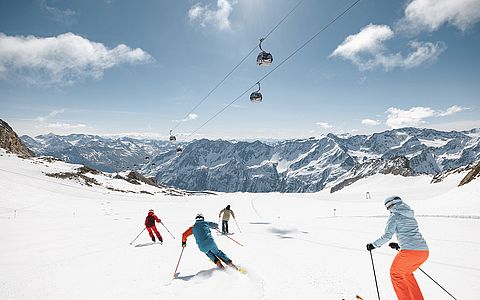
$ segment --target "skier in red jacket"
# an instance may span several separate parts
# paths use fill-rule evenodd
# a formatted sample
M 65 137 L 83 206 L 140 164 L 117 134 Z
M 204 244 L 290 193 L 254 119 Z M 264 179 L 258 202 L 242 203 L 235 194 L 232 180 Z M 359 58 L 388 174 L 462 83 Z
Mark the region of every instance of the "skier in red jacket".
M 147 216 L 145 220 L 145 225 L 152 240 L 154 242 L 156 241 L 153 232 L 154 232 L 161 244 L 162 242 L 163 244 L 163 239 L 156 227 L 155 222 L 159 223 L 162 221 L 154 214 L 154 210 L 150 209 Z

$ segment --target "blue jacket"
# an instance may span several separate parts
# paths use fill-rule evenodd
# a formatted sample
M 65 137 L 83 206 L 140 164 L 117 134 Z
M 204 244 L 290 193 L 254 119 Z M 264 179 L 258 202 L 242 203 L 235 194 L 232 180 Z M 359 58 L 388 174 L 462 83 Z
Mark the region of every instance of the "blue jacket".
M 429 250 L 426 242 L 419 231 L 418 224 L 414 216 L 414 211 L 406 204 L 402 202 L 392 207 L 390 216 L 387 222 L 384 234 L 372 244 L 377 248 L 380 247 L 391 239 L 395 232 L 400 248 L 406 250 Z
M 182 241 L 186 242 L 187 237 L 192 234 L 194 235 L 197 245 L 202 252 L 207 252 L 216 246 L 215 242 L 211 234 L 210 228 L 214 229 L 218 229 L 218 225 L 217 223 L 199 220 L 197 220 L 194 225 L 185 231 L 182 238 Z

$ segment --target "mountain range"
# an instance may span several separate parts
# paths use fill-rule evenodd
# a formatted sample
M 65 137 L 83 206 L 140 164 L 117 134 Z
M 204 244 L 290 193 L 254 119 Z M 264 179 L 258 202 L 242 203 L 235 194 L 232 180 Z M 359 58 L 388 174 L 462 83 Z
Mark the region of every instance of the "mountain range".
M 38 155 L 50 155 L 70 162 L 83 164 L 108 172 L 130 169 L 136 169 L 142 174 L 155 177 L 158 183 L 189 190 L 208 190 L 226 192 L 316 192 L 328 187 L 334 192 L 362 178 L 378 173 L 411 176 L 422 174 L 437 174 L 473 164 L 480 159 L 480 129 L 459 132 L 455 131 L 446 132 L 431 129 L 401 128 L 368 135 L 340 136 L 332 134 L 316 138 L 288 140 L 271 143 L 258 141 L 250 142 L 201 139 L 182 145 L 183 151 L 179 154 L 175 149 L 179 146 L 166 141 L 125 138 L 111 138 L 92 135 L 77 134 L 62 136 L 51 134 L 34 137 L 22 136 L 22 141 Z

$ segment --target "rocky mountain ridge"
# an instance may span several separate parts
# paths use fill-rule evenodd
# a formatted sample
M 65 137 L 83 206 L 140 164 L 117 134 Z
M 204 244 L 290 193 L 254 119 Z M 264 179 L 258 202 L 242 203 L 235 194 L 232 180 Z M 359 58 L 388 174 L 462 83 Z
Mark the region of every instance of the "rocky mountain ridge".
M 6 149 L 8 152 L 16 154 L 25 157 L 30 157 L 35 155 L 31 150 L 26 147 L 22 141 L 9 125 L 4 121 L 0 119 L 0 148 Z
M 410 176 L 421 174 L 428 174 L 432 175 L 467 165 L 480 159 L 480 130 L 443 132 L 431 129 L 401 128 L 368 135 L 342 136 L 331 134 L 317 138 L 289 140 L 274 143 L 230 141 L 200 139 L 183 145 L 183 152 L 179 154 L 175 151 L 176 145 L 166 141 L 138 140 L 125 138 L 115 139 L 85 135 L 24 137 L 21 138 L 39 154 L 66 158 L 70 161 L 100 167 L 107 171 L 117 169 L 131 169 L 135 163 L 140 173 L 156 178 L 156 182 L 192 191 L 208 190 L 227 192 L 315 192 L 330 187 L 332 192 L 363 178 L 377 173 Z

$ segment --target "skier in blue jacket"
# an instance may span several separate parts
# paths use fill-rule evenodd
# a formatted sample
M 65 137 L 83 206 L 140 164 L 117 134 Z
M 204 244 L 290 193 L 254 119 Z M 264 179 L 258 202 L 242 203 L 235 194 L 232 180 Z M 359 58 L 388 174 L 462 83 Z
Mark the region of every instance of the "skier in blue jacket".
M 223 252 L 218 248 L 211 234 L 210 229 L 218 229 L 218 224 L 214 222 L 208 222 L 204 220 L 204 216 L 201 214 L 197 214 L 195 224 L 187 229 L 182 236 L 182 247 L 186 247 L 186 243 L 188 236 L 193 234 L 195 238 L 198 248 L 204 253 L 220 268 L 224 268 L 221 262 L 222 261 L 229 266 L 233 268 L 238 269 L 232 262 L 232 260 Z
M 385 206 L 391 213 L 386 226 L 384 234 L 379 238 L 373 242 L 366 245 L 368 252 L 376 248 L 380 247 L 391 239 L 395 232 L 399 243 L 390 243 L 389 246 L 395 249 L 401 249 L 396 256 L 390 268 L 390 276 L 394 289 L 399 300 L 424 300 L 423 296 L 413 274 L 426 260 L 429 256 L 429 252 L 427 244 L 421 234 L 412 209 L 398 196 L 392 196 L 385 199 Z

